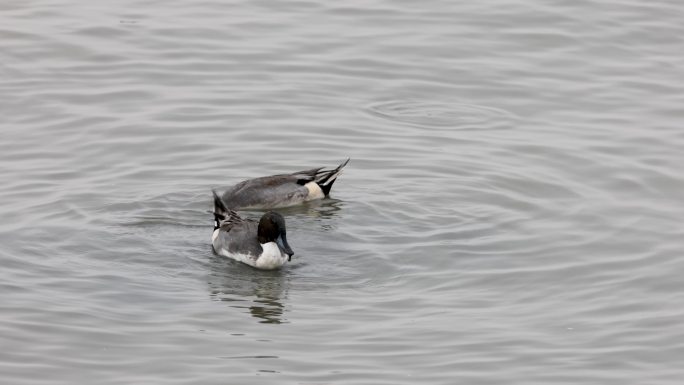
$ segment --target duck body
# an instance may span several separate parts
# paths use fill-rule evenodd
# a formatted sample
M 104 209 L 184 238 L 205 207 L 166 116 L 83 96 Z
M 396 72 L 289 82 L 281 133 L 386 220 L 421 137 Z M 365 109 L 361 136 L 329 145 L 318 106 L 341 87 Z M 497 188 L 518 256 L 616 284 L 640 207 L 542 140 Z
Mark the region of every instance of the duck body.
M 349 161 L 349 158 L 335 169 L 325 170 L 321 167 L 288 174 L 281 174 L 245 180 L 230 188 L 221 197 L 224 204 L 234 210 L 243 209 L 267 209 L 287 207 L 310 201 L 324 198 L 329 194 L 333 184 Z
M 270 270 L 280 268 L 291 259 L 293 253 L 287 241 L 284 218 L 280 214 L 273 212 L 268 212 L 264 214 L 259 222 L 242 218 L 235 212 L 226 208 L 217 194 L 213 191 L 214 199 L 214 230 L 212 236 L 212 246 L 216 254 L 230 258 L 244 263 L 259 269 Z

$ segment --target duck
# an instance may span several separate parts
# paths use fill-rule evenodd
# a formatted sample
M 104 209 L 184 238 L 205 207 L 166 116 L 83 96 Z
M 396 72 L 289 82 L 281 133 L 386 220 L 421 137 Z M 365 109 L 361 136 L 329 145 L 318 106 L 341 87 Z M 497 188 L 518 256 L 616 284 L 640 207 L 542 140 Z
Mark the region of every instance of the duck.
M 287 241 L 285 220 L 281 214 L 271 211 L 264 213 L 258 221 L 241 218 L 238 213 L 227 208 L 216 192 L 212 190 L 214 202 L 214 228 L 212 236 L 212 246 L 215 253 L 235 260 L 261 270 L 272 270 L 280 268 L 287 262 L 289 262 L 294 254 Z
M 335 168 L 326 170 L 322 167 L 286 174 L 280 174 L 245 180 L 228 189 L 222 196 L 223 203 L 234 210 L 245 209 L 254 209 L 261 210 L 288 207 L 323 198 L 329 195 L 333 184 L 351 159 L 349 158 Z

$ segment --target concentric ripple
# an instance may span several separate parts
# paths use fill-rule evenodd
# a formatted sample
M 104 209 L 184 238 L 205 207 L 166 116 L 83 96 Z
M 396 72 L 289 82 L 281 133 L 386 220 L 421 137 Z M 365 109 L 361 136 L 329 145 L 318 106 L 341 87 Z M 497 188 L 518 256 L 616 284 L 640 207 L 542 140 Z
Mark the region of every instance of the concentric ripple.
M 448 103 L 412 101 L 388 101 L 370 105 L 365 109 L 368 113 L 374 116 L 396 122 L 424 127 L 441 128 L 474 129 L 483 130 L 492 129 L 511 128 L 515 115 L 502 109 L 491 107 L 471 104 L 457 103 L 448 104 Z

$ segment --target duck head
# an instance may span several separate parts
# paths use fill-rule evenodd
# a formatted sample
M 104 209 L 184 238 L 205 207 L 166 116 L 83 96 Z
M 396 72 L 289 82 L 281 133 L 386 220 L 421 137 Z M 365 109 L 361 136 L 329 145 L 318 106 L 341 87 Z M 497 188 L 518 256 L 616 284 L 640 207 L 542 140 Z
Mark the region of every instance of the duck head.
M 270 242 L 275 242 L 280 248 L 284 252 L 288 255 L 288 261 L 290 261 L 292 256 L 294 253 L 287 242 L 285 222 L 284 218 L 278 213 L 271 211 L 266 213 L 262 216 L 258 225 L 258 241 L 262 244 Z

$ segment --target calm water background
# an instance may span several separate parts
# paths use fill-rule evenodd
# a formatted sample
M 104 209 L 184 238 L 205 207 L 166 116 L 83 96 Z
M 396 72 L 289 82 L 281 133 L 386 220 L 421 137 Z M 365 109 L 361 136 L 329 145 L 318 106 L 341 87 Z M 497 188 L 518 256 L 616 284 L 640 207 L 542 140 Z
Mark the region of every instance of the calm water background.
M 684 5 L 679 1 L 375 1 L 320 2 L 304 1 L 37 1 L 11 0 L 0 3 L 0 373 L 3 384 L 680 384 L 684 376 L 684 170 Z M 296 258 L 280 272 L 260 272 L 213 255 L 211 248 L 210 188 L 222 189 L 245 178 L 339 163 L 348 156 L 353 159 L 328 200 L 284 211 Z

